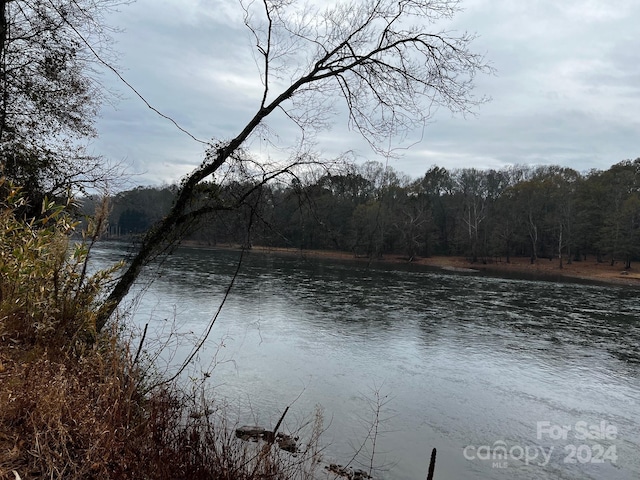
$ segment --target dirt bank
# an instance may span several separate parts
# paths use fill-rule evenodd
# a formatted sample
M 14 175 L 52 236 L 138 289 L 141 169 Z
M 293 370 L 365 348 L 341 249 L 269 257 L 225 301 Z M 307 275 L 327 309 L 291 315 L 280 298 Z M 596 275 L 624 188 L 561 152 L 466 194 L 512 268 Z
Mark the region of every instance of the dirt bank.
M 559 259 L 537 259 L 535 263 L 531 264 L 530 259 L 521 257 L 511 258 L 509 264 L 504 259 L 473 263 L 464 257 L 446 256 L 436 256 L 427 258 L 415 257 L 410 263 L 453 271 L 482 271 L 496 275 L 553 278 L 561 277 L 569 279 L 576 279 L 607 283 L 640 287 L 640 264 L 625 271 L 623 262 L 617 262 L 612 266 L 607 262 L 598 263 L 595 257 L 590 256 L 585 260 L 567 264 L 565 260 L 561 269 Z M 370 263 L 369 258 L 359 258 L 348 252 L 289 249 L 285 248 L 275 248 L 254 246 L 252 250 L 257 252 L 287 254 L 313 258 L 326 258 L 346 260 L 352 260 L 364 263 Z M 408 259 L 399 255 L 386 255 L 373 263 L 400 264 L 408 264 Z

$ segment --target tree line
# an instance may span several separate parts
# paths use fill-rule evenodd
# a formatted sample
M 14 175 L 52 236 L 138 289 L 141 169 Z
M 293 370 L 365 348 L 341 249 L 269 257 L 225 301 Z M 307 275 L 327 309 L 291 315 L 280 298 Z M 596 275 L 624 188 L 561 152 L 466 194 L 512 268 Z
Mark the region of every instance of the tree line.
M 499 170 L 483 170 L 472 168 L 452 169 L 433 166 L 420 178 L 413 179 L 378 162 L 352 165 L 334 172 L 318 169 L 291 176 L 289 181 L 267 181 L 246 176 L 231 176 L 220 182 L 209 181 L 200 185 L 198 197 L 189 208 L 196 212 L 204 205 L 214 206 L 185 232 L 185 238 L 206 245 L 234 244 L 249 247 L 253 245 L 349 251 L 355 255 L 375 258 L 389 254 L 402 255 L 408 259 L 438 255 L 464 255 L 472 262 L 509 261 L 512 256 L 526 256 L 534 262 L 539 258 L 556 259 L 560 265 L 585 259 L 590 255 L 603 262 L 623 262 L 627 269 L 640 255 L 640 159 L 623 161 L 605 170 L 593 170 L 583 173 L 560 166 L 513 166 Z M 141 235 L 168 213 L 179 186 L 141 187 L 111 197 L 110 237 Z M 86 207 L 91 208 L 92 200 L 87 198 Z

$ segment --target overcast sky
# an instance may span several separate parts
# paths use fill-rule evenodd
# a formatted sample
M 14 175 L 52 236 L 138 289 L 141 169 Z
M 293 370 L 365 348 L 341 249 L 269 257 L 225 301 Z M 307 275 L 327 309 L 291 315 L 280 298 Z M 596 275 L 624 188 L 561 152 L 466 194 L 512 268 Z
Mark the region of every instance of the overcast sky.
M 556 164 L 582 171 L 607 168 L 622 160 L 640 158 L 640 2 L 634 0 L 462 0 L 462 11 L 445 27 L 479 34 L 471 49 L 486 56 L 497 73 L 476 78 L 475 96 L 490 96 L 492 100 L 478 108 L 476 116 L 453 116 L 442 108 L 424 131 L 421 141 L 388 163 L 395 169 L 417 179 L 432 165 L 454 168 L 500 168 L 514 164 Z M 258 108 L 261 97 L 259 75 L 247 33 L 235 0 L 139 0 L 109 17 L 110 23 L 124 30 L 116 35 L 120 72 L 155 108 L 170 116 L 199 139 L 230 138 L 237 135 Z M 92 144 L 93 152 L 126 164 L 135 184 L 174 183 L 203 160 L 203 147 L 150 110 L 110 73 L 104 73 L 103 82 L 117 90 L 124 97 L 113 106 L 106 105 L 97 126 L 101 137 Z M 335 156 L 342 150 L 354 150 L 359 161 L 374 160 L 385 163 L 385 158 L 375 155 L 355 133 L 348 130 L 344 117 L 335 116 L 331 129 L 318 137 L 317 150 L 327 157 Z M 286 137 L 287 127 L 284 118 L 276 116 L 271 120 L 275 131 Z M 279 155 L 256 142 L 254 147 L 260 155 Z M 411 132 L 410 139 L 420 138 L 422 132 Z

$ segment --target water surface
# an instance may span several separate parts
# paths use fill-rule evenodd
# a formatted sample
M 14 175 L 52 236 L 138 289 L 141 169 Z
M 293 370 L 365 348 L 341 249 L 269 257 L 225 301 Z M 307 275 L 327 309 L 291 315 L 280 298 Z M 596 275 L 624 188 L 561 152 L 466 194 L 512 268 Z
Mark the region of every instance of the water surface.
M 640 301 L 637 290 L 625 287 L 506 279 L 412 268 L 368 267 L 364 264 L 251 253 L 246 255 L 234 286 L 191 375 L 206 372 L 216 398 L 226 398 L 244 422 L 274 425 L 285 407 L 294 402 L 287 420 L 289 428 L 311 416 L 316 404 L 323 405 L 328 429 L 324 436 L 328 461 L 345 462 L 361 443 L 372 420 L 376 393 L 384 404 L 374 463 L 380 467 L 376 477 L 403 480 L 425 478 L 430 448 L 438 447 L 436 479 L 640 479 Z M 160 335 L 177 328 L 183 344 L 172 357 L 159 360 L 174 366 L 188 355 L 190 342 L 204 331 L 219 305 L 237 265 L 240 252 L 184 248 L 168 258 L 138 304 L 134 320 Z M 106 245 L 96 253 L 98 262 L 107 262 L 124 254 L 122 246 Z M 592 438 L 581 439 L 579 429 L 602 424 L 610 430 L 592 431 Z M 548 452 L 548 463 L 542 457 L 526 459 L 521 453 Z M 570 428 L 563 438 L 551 438 L 563 426 Z M 510 458 L 500 459 L 500 445 L 512 453 Z M 369 443 L 359 459 L 368 465 Z

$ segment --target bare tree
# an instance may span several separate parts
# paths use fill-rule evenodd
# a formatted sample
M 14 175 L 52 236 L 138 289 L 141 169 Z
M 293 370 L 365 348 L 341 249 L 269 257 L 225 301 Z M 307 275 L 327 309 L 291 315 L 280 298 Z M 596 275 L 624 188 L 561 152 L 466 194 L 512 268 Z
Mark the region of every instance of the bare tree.
M 458 188 L 459 188 L 463 198 L 463 210 L 461 218 L 466 231 L 465 235 L 469 244 L 472 263 L 476 263 L 478 259 L 481 226 L 487 215 L 488 190 L 487 185 L 487 174 L 474 168 L 466 168 L 457 173 Z
M 350 127 L 361 133 L 374 149 L 382 151 L 384 142 L 390 138 L 424 126 L 436 106 L 443 106 L 455 112 L 468 112 L 482 100 L 475 99 L 471 93 L 475 74 L 490 70 L 483 57 L 469 50 L 474 36 L 465 33 L 458 35 L 438 29 L 437 23 L 454 15 L 459 9 L 457 0 L 357 0 L 333 3 L 331 7 L 311 6 L 307 3 L 284 0 L 267 0 L 248 2 L 241 1 L 245 24 L 253 36 L 263 88 L 254 116 L 232 140 L 217 142 L 208 149 L 204 161 L 183 180 L 175 203 L 169 214 L 146 234 L 138 251 L 106 300 L 99 316 L 96 329 L 101 329 L 127 293 L 144 267 L 172 241 L 180 236 L 181 229 L 195 218 L 221 206 L 214 203 L 194 209 L 192 203 L 200 184 L 231 160 L 240 160 L 239 149 L 275 110 L 280 110 L 299 126 L 304 136 L 327 121 L 335 101 L 340 99 L 346 103 Z

